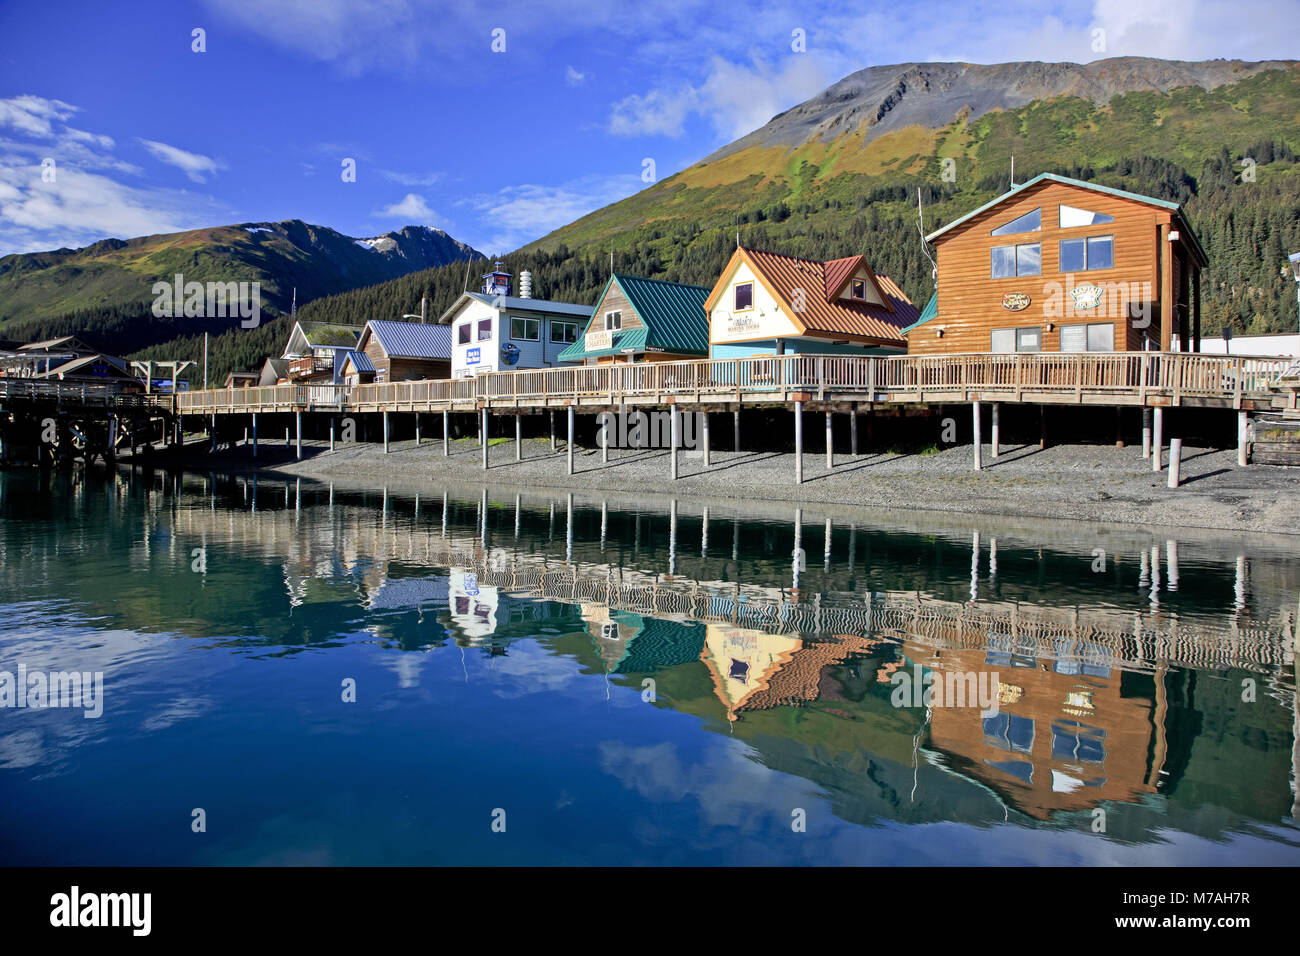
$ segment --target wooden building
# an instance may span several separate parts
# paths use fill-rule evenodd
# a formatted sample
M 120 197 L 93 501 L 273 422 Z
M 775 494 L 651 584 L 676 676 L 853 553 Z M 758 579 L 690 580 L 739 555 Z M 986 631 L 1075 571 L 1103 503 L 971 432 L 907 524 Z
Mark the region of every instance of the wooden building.
M 724 358 L 801 353 L 865 355 L 902 353 L 907 346 L 902 330 L 920 317 L 917 309 L 890 278 L 876 273 L 861 255 L 822 262 L 738 247 L 703 305 L 709 321 L 710 358 Z
M 937 253 L 937 290 L 921 318 L 905 330 L 909 354 L 1169 350 L 1175 340 L 1182 351 L 1199 351 L 1200 327 L 1199 277 L 1209 260 L 1177 203 L 1044 173 L 927 236 Z
M 259 371 L 233 371 L 228 373 L 222 387 L 227 388 L 243 388 L 257 386 L 260 375 Z
M 369 359 L 370 369 L 351 355 L 343 357 L 347 361 L 342 377 L 371 375 L 375 383 L 449 378 L 451 369 L 451 329 L 445 325 L 386 320 L 371 320 L 366 324 L 355 349 Z
M 282 357 L 288 361 L 287 378 L 293 382 L 338 383 L 341 366 L 338 354 L 356 348 L 362 327 L 326 323 L 295 323 Z
M 709 349 L 708 322 L 703 307 L 710 291 L 704 287 L 615 273 L 611 276 L 597 301 L 591 317 L 577 340 L 560 353 L 559 361 L 599 365 L 614 362 L 658 361 L 707 358 Z

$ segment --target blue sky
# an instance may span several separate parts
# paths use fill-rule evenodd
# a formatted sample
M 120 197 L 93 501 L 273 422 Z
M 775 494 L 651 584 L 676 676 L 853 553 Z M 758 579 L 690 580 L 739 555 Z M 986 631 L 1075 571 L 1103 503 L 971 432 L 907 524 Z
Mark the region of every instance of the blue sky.
M 642 187 L 645 158 L 663 179 L 859 68 L 906 61 L 1086 61 L 1116 55 L 1259 59 L 1295 57 L 1295 0 L 1108 0 L 1069 4 L 1024 0 L 923 3 L 709 0 L 448 3 L 431 0 L 135 0 L 125 3 L 0 3 L 0 254 L 84 245 L 106 236 L 128 237 L 226 223 L 298 218 L 366 238 L 408 224 L 434 225 L 488 253 L 503 253 Z M 356 182 L 342 181 L 343 160 L 356 160 Z M 195 28 L 205 30 L 206 53 L 192 51 Z M 804 31 L 806 51 L 791 49 L 795 29 Z M 491 50 L 496 30 L 504 31 L 505 52 Z M 1097 29 L 1104 30 L 1105 50 L 1094 50 Z

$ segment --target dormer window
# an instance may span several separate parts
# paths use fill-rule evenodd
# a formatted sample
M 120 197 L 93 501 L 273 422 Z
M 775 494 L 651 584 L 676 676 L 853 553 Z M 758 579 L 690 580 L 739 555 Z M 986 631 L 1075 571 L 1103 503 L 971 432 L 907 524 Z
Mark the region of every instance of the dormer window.
M 866 298 L 866 284 L 865 280 L 859 279 L 853 279 L 851 283 L 851 298 L 860 300 Z
M 604 314 L 604 329 L 607 331 L 621 330 L 621 311 L 611 311 Z
M 992 230 L 990 235 L 999 236 L 1041 231 L 1041 206 Z
M 1063 204 L 1059 206 L 1059 226 L 1063 229 L 1094 225 L 1114 223 L 1113 216 Z
M 734 288 L 734 311 L 741 311 L 753 308 L 753 282 L 739 283 Z

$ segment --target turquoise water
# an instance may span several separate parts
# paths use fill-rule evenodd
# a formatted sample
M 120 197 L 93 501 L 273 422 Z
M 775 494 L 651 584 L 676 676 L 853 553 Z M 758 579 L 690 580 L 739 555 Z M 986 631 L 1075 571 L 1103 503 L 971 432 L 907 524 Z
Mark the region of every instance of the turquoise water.
M 262 478 L 122 474 L 0 474 L 0 672 L 102 674 L 102 715 L 75 707 L 0 708 L 0 862 L 23 864 L 1283 864 L 1300 862 L 1295 788 L 1295 663 L 1290 644 L 1300 571 L 1287 538 L 1182 537 L 1129 529 L 712 503 L 580 498 L 543 490 L 364 491 Z M 894 700 L 898 673 L 991 678 L 999 710 Z

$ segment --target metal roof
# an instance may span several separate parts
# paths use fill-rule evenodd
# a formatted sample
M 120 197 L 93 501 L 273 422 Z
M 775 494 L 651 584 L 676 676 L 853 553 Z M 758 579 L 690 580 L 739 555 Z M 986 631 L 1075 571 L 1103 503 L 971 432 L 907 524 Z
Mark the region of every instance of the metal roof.
M 334 373 L 336 381 L 341 381 L 346 363 L 350 360 L 358 373 L 374 373 L 376 370 L 368 355 L 362 350 L 349 350 L 345 351 L 341 350 L 335 353 L 335 369 Z
M 1186 230 L 1193 246 L 1204 264 L 1209 261 L 1198 239 L 1177 203 L 1051 173 L 1042 173 L 1027 182 L 1017 185 L 989 202 L 926 236 L 926 241 L 931 241 L 1008 199 L 1040 183 L 1048 181 L 1076 187 L 1166 209 L 1174 212 L 1180 222 L 1180 226 Z
M 618 354 L 628 349 L 660 351 L 667 353 L 707 356 L 709 348 L 708 318 L 703 308 L 710 292 L 706 287 L 615 273 L 611 277 L 598 299 L 593 315 L 598 312 L 611 287 L 616 283 L 643 324 L 643 328 L 623 330 L 615 334 L 613 347 L 587 352 L 581 339 L 564 350 L 559 357 L 561 361 L 579 361 L 588 357 Z
M 466 292 L 438 319 L 438 323 L 449 323 L 454 315 L 461 307 L 468 297 L 494 307 L 500 301 L 502 309 L 513 312 L 526 311 L 548 314 L 589 318 L 592 314 L 592 306 L 543 299 L 512 297 L 498 297 L 479 292 Z
M 445 325 L 386 320 L 372 320 L 366 324 L 368 332 L 376 338 L 386 354 L 391 357 L 426 359 L 451 359 L 451 329 Z M 361 342 L 367 340 L 364 333 Z

